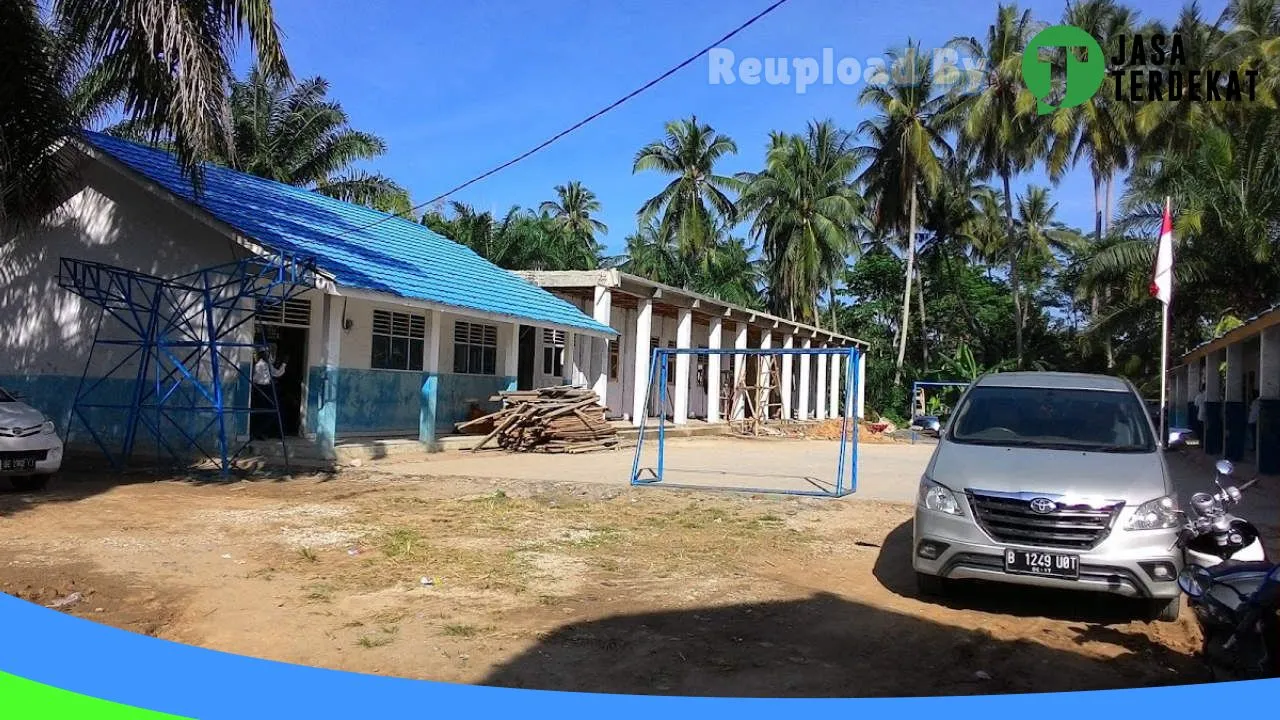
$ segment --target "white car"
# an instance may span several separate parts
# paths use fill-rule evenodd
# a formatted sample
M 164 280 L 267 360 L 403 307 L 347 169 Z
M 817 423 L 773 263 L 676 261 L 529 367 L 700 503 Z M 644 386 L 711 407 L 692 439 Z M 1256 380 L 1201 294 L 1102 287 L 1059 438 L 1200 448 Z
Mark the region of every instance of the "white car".
M 8 477 L 17 489 L 25 491 L 39 490 L 46 486 L 50 477 L 60 469 L 63 455 L 63 443 L 57 433 L 54 422 L 38 410 L 21 401 L 11 393 L 0 387 L 0 476 Z

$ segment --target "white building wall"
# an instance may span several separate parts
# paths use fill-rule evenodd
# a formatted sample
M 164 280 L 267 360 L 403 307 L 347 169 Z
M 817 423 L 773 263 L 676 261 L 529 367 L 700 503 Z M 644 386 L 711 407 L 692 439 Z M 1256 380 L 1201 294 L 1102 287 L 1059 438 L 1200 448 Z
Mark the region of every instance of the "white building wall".
M 177 207 L 163 201 L 115 171 L 99 163 L 86 161 L 80 168 L 82 182 L 40 228 L 3 238 L 0 244 L 0 339 L 4 360 L 0 367 L 0 378 L 35 374 L 80 376 L 92 342 L 99 308 L 58 286 L 59 258 L 66 257 L 95 261 L 169 278 L 239 258 L 238 250 L 226 238 Z

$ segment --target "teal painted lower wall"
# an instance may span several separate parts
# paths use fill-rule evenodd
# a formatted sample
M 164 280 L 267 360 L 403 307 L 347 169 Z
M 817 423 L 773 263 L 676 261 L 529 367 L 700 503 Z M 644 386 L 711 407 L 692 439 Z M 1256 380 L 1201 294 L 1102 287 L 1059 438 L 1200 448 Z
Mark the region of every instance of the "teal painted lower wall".
M 10 375 L 0 375 L 0 387 L 22 396 L 24 401 L 53 419 L 60 435 L 66 437 L 70 446 L 96 447 L 95 437 L 114 453 L 122 452 L 126 431 L 126 417 L 137 388 L 136 380 L 128 377 L 86 378 L 82 387 L 80 376 L 58 375 Z M 160 427 L 160 439 L 179 455 L 188 449 L 193 438 L 209 453 L 217 454 L 218 425 L 211 413 L 183 410 L 183 407 L 208 407 L 208 401 L 191 384 L 182 384 L 168 396 L 163 415 L 151 409 L 145 412 L 135 431 L 135 451 L 167 453 L 152 428 Z M 232 407 L 245 408 L 249 401 L 249 384 L 246 373 L 227 389 Z M 247 415 L 237 416 L 228 414 L 226 431 L 230 442 L 234 442 L 235 436 L 247 434 Z M 83 392 L 81 411 L 73 418 L 73 406 L 78 392 Z M 113 407 L 83 407 L 87 404 Z
M 492 376 L 449 374 L 440 374 L 436 403 L 436 424 L 437 436 L 455 433 L 454 423 L 467 419 L 473 404 L 483 413 L 489 413 L 499 409 L 499 403 L 490 402 L 489 398 L 499 392 L 507 389 L 511 379 L 500 376 Z
M 335 392 L 337 404 L 336 423 L 336 434 L 381 432 L 401 434 L 412 434 L 417 432 L 419 424 L 419 396 L 423 374 L 415 372 L 338 368 L 336 375 Z
M 515 388 L 515 377 L 425 373 L 312 366 L 308 371 L 305 430 L 316 435 L 319 446 L 332 448 L 335 438 L 344 435 L 418 435 L 425 443 L 455 432 L 454 424 L 468 418 L 474 405 L 482 414 L 498 410 L 499 404 L 488 399 L 496 393 Z M 85 423 L 78 418 L 72 423 L 72 407 L 81 379 L 76 375 L 0 375 L 0 386 L 17 393 L 54 420 L 62 435 L 70 423 L 73 444 L 90 445 L 94 442 Z M 176 449 L 188 446 L 182 431 L 195 437 L 209 452 L 216 452 L 218 428 L 208 413 L 181 412 L 178 406 L 207 404 L 194 388 L 186 384 L 170 395 L 168 416 L 159 422 L 164 440 Z M 125 407 L 83 409 L 90 427 L 113 452 L 118 452 L 125 435 Z M 136 383 L 127 377 L 104 379 L 92 390 L 91 403 L 129 406 Z M 249 366 L 244 365 L 244 373 L 229 390 L 233 405 L 246 409 L 250 401 Z M 155 449 L 156 440 L 144 422 L 138 426 L 137 449 Z M 227 416 L 234 422 L 226 430 L 231 437 L 248 433 L 248 416 Z M 156 423 L 153 412 L 146 417 Z M 98 380 L 90 378 L 86 387 Z

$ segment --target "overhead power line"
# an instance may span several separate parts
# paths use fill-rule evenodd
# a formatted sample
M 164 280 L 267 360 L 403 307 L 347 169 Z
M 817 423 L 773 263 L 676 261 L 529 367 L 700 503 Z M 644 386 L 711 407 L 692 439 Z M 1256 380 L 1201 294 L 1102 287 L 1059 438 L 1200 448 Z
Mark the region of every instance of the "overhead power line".
M 400 215 L 412 220 L 412 214 L 449 196 L 518 163 L 551 145 L 559 140 L 629 101 L 691 64 L 701 57 L 751 26 L 785 4 L 789 0 L 777 0 L 730 31 L 663 73 L 622 97 L 519 155 L 428 200 L 412 207 L 408 212 L 392 214 L 371 223 L 344 231 L 339 236 L 373 227 Z

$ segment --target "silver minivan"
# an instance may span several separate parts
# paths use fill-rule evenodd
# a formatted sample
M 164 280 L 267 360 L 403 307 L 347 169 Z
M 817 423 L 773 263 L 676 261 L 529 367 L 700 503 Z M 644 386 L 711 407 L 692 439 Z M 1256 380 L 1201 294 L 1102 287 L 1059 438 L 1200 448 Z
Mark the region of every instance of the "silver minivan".
M 1141 397 L 1128 381 L 1103 375 L 1045 372 L 1013 372 L 985 375 L 967 389 L 943 431 L 920 483 L 914 526 L 913 564 L 921 594 L 942 594 L 951 580 L 982 580 L 1061 589 L 1105 592 L 1147 601 L 1155 618 L 1176 621 L 1181 603 L 1176 582 L 1182 558 L 1174 546 L 1181 522 L 1171 478 Z

